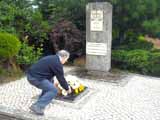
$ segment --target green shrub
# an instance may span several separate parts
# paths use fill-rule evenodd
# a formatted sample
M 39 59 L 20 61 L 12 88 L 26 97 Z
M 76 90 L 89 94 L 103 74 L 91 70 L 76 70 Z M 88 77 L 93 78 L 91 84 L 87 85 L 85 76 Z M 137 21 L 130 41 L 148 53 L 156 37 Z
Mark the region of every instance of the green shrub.
M 112 58 L 114 62 L 115 63 L 119 66 L 121 66 L 121 68 L 127 69 L 135 71 L 139 71 L 143 73 L 146 73 L 147 71 L 146 66 L 147 68 L 148 63 L 149 62 L 147 62 L 149 58 L 148 59 L 149 55 L 148 55 L 149 53 L 147 51 L 143 50 L 135 50 L 129 51 L 119 50 L 115 50 L 117 51 L 112 51 Z
M 150 50 L 153 48 L 153 43 L 147 41 L 144 36 L 140 35 L 141 36 L 138 36 L 137 40 L 136 49 Z
M 0 65 L 0 75 L 1 75 L 5 73 L 5 71 Z
M 18 64 L 23 65 L 30 65 L 34 63 L 39 59 L 42 54 L 42 49 L 41 48 L 37 48 L 36 51 L 34 46 L 30 46 L 25 42 L 23 42 L 21 46 L 21 48 L 18 55 L 16 56 L 16 60 Z
M 123 50 L 113 50 L 112 53 L 112 61 L 117 64 L 121 64 L 125 63 L 125 62 L 127 51 Z
M 148 72 L 147 65 L 148 67 L 149 52 L 144 50 L 135 50 L 128 52 L 126 60 L 128 66 L 133 70 L 137 70 L 141 72 L 142 73 L 147 73 Z
M 160 24 L 160 19 L 159 18 L 157 19 L 147 20 L 143 22 L 142 26 L 144 27 L 146 33 L 150 35 L 151 36 L 155 37 L 159 37 L 160 39 L 160 26 L 159 28 Z
M 151 51 L 151 52 L 156 53 L 154 52 L 159 52 L 160 54 L 160 49 L 153 48 Z
M 20 42 L 17 37 L 11 34 L 7 33 L 0 33 L 0 57 L 4 58 L 8 58 L 7 59 L 12 57 L 16 55 L 18 52 L 20 48 L 20 44 L 21 46 Z
M 145 40 L 145 37 L 140 35 L 140 36 L 137 37 L 135 41 L 134 39 L 136 38 L 130 38 L 129 42 L 128 43 L 124 43 L 123 45 L 118 48 L 121 49 L 124 50 L 122 49 L 127 50 L 134 50 L 138 49 L 145 50 L 151 50 L 153 47 L 153 43 L 149 42 Z
M 138 72 L 144 74 L 146 74 L 160 76 L 160 52 L 152 52 L 144 50 L 133 50 L 129 51 L 121 50 L 115 50 L 113 51 L 112 52 L 112 62 L 113 66 L 115 65 L 123 69 L 125 69 Z
M 157 76 L 160 76 L 160 52 L 153 52 L 155 53 L 151 53 L 151 55 L 149 56 L 151 56 L 149 60 L 150 64 L 149 68 L 150 66 L 150 74 Z

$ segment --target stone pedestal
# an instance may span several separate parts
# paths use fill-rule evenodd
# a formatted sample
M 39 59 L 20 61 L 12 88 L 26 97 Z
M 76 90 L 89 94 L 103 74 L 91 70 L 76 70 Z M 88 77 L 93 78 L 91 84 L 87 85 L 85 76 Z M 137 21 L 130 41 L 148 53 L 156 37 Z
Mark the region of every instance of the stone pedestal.
M 111 50 L 112 32 L 112 6 L 110 3 L 106 2 L 97 2 L 93 3 L 89 3 L 86 7 L 86 69 L 90 71 L 94 71 L 107 72 L 110 70 L 111 66 Z

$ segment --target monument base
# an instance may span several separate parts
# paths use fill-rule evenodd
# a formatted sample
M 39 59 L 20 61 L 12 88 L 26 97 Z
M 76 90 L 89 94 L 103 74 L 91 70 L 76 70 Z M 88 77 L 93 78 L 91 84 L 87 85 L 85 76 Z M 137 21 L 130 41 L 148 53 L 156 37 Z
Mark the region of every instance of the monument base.
M 81 78 L 85 79 L 98 80 L 103 80 L 108 82 L 117 83 L 121 82 L 125 77 L 127 77 L 126 73 L 127 74 L 128 73 L 119 70 L 117 69 L 111 69 L 111 70 L 107 72 L 91 70 L 87 70 L 87 69 L 83 67 L 78 67 L 80 68 L 77 68 L 73 70 L 68 72 L 67 74 L 73 75 L 78 77 Z
M 87 73 L 90 77 L 90 75 L 95 76 L 101 78 L 107 77 L 110 73 L 106 71 L 107 72 L 102 71 L 90 70 L 91 71 L 87 71 Z

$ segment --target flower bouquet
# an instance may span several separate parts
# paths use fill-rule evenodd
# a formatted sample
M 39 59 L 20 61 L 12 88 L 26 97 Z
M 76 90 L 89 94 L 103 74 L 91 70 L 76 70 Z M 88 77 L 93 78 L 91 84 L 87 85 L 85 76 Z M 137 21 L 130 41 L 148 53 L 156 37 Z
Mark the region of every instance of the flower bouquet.
M 71 87 L 72 91 L 71 95 L 77 95 L 84 91 L 86 87 L 77 79 L 77 77 L 69 75 L 67 76 L 66 77 L 66 81 L 67 81 L 69 86 Z M 56 86 L 58 90 L 58 95 L 68 96 L 66 95 L 68 95 L 66 90 L 62 88 L 58 81 L 56 80 L 54 83 L 55 87 Z

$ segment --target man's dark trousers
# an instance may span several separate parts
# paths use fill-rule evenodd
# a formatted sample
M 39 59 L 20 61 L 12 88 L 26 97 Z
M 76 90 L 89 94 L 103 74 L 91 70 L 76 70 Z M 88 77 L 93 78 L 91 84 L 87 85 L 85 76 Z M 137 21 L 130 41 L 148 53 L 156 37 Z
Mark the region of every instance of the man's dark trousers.
M 53 83 L 47 79 L 39 80 L 35 78 L 28 74 L 27 73 L 27 78 L 29 82 L 29 83 L 38 88 L 42 90 L 42 92 L 41 96 L 40 96 L 35 104 L 36 105 L 42 108 L 43 109 L 48 105 L 57 94 L 58 92 L 56 88 L 57 87 L 54 87 Z

